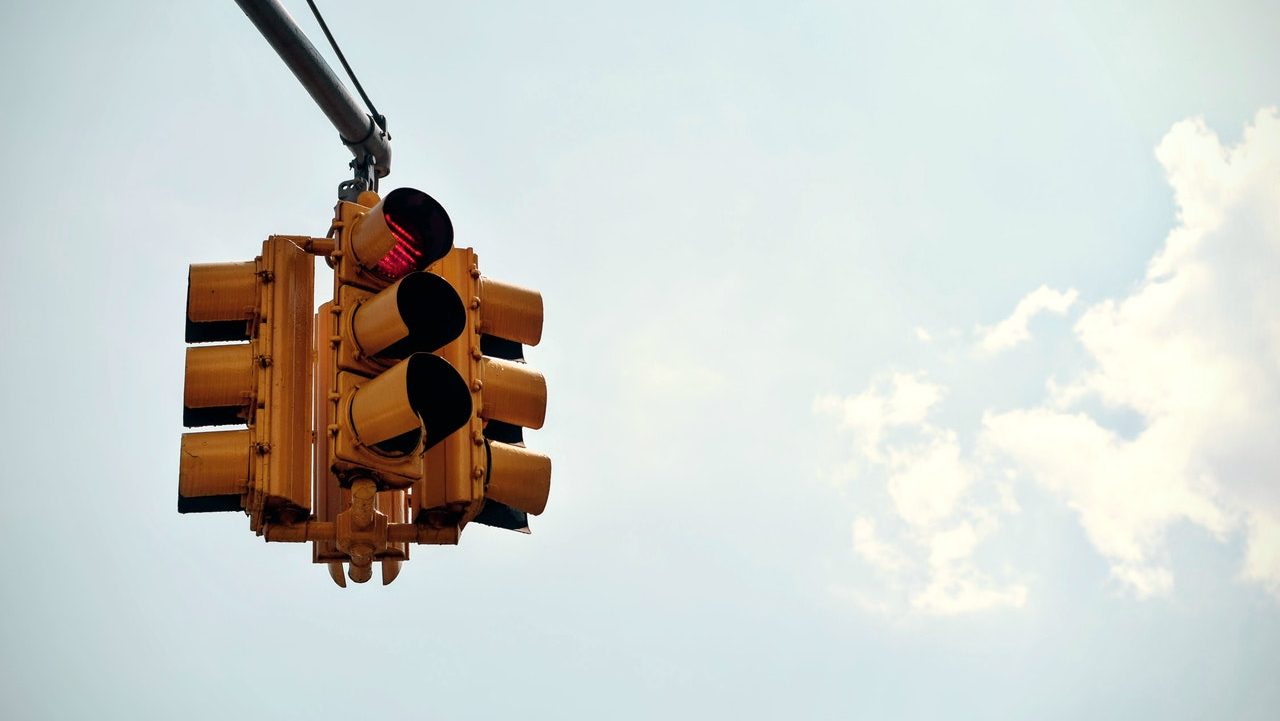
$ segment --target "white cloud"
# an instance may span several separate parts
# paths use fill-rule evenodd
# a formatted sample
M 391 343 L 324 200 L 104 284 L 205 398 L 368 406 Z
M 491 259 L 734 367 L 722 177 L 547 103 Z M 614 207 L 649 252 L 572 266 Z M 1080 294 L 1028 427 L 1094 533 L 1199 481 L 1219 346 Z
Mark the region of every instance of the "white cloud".
M 1165 530 L 1176 521 L 1187 520 L 1223 533 L 1227 527 L 1225 516 L 1213 499 L 1212 489 L 1200 479 L 1186 475 L 1189 448 L 1173 445 L 1163 433 L 1149 430 L 1133 441 L 1125 441 L 1083 414 L 1033 408 L 988 415 L 984 420 L 984 441 L 1027 471 L 1039 483 L 1077 512 L 1084 529 L 1095 547 L 1121 569 L 1115 576 L 1131 585 L 1141 596 L 1169 589 L 1172 581 L 1155 583 L 1151 580 L 1168 574 L 1160 559 Z
M 998 528 L 998 516 L 973 499 L 978 480 L 954 431 L 934 426 L 927 418 L 946 392 L 920 374 L 893 373 L 877 379 L 864 392 L 847 397 L 826 396 L 815 402 L 815 411 L 840 417 L 842 427 L 853 436 L 854 465 L 884 478 L 887 506 L 881 516 L 859 515 L 852 525 L 853 550 L 862 560 L 888 579 L 899 599 L 871 601 L 863 594 L 854 594 L 865 609 L 911 608 L 922 613 L 941 615 L 973 612 L 1001 606 L 1021 606 L 1026 600 L 1026 587 L 1020 584 L 998 585 L 977 568 L 972 556 L 980 543 Z M 996 509 L 1002 513 L 1017 503 L 1010 498 Z M 879 520 L 891 528 L 888 536 L 882 534 Z
M 1173 576 L 1171 571 L 1164 567 L 1139 564 L 1130 564 L 1123 562 L 1119 562 L 1112 565 L 1111 576 L 1116 579 L 1133 592 L 1136 597 L 1145 598 L 1168 593 L 1173 587 Z
M 1043 312 L 1050 312 L 1060 315 L 1065 314 L 1074 303 L 1078 295 L 1076 290 L 1057 291 L 1043 285 L 1020 300 L 1011 315 L 994 326 L 978 326 L 978 352 L 987 355 L 992 355 L 1012 348 L 1030 339 L 1029 323 L 1037 315 Z
M 1091 541 L 1112 563 L 1113 576 L 1140 597 L 1168 592 L 1174 578 L 1164 555 L 1166 531 L 1177 522 L 1189 522 L 1222 537 L 1235 530 L 1247 537 L 1242 576 L 1280 594 L 1280 466 L 1280 234 L 1280 120 L 1274 111 L 1263 111 L 1238 146 L 1227 150 L 1199 119 L 1175 124 L 1156 150 L 1178 201 L 1180 225 L 1170 233 L 1164 248 L 1150 263 L 1145 280 L 1130 296 L 1090 307 L 1075 326 L 1075 333 L 1095 367 L 1072 384 L 1051 387 L 1050 407 L 987 415 L 984 422 L 984 441 L 1002 452 L 1076 511 Z M 1141 414 L 1146 427 L 1129 441 L 1070 407 L 1088 397 Z
M 838 416 L 842 427 L 853 434 L 860 454 L 875 462 L 882 462 L 881 440 L 890 429 L 922 423 L 929 410 L 943 397 L 943 387 L 928 382 L 921 374 L 892 373 L 858 395 L 843 397 L 832 395 L 820 397 L 815 402 L 815 411 Z
M 1280 598 L 1280 266 L 1280 114 L 1260 111 L 1238 145 L 1227 149 L 1198 119 L 1176 123 L 1156 149 L 1178 203 L 1178 223 L 1133 293 L 1086 308 L 1072 330 L 1088 357 L 1088 369 L 1062 383 L 1047 378 L 1048 397 L 1038 406 L 984 412 L 976 454 L 964 452 L 955 429 L 937 427 L 927 419 L 946 392 L 920 374 L 898 372 L 881 378 L 859 395 L 820 398 L 814 409 L 838 415 L 854 439 L 852 463 L 883 478 L 885 509 L 854 522 L 855 551 L 904 593 L 909 606 L 924 613 L 949 614 L 1025 604 L 1028 591 L 1021 583 L 993 580 L 974 563 L 975 548 L 1000 530 L 1000 517 L 1019 511 L 1007 473 L 1030 479 L 1073 510 L 1090 542 L 1109 563 L 1114 581 L 1140 599 L 1169 593 L 1176 587 L 1166 537 L 1177 523 L 1198 527 L 1223 540 L 1242 535 L 1245 549 L 1239 576 Z M 1078 294 L 1041 287 L 1023 298 L 1008 318 L 979 332 L 979 351 L 992 354 L 1029 340 L 1028 322 L 1041 312 L 1067 313 Z M 1097 406 L 1136 414 L 1142 424 L 1136 434 L 1123 435 L 1108 427 Z
M 1248 520 L 1248 536 L 1243 575 L 1248 580 L 1260 583 L 1273 595 L 1280 597 L 1280 574 L 1276 573 L 1280 565 L 1280 516 L 1273 511 L 1250 512 Z
M 1280 595 L 1280 537 L 1273 519 L 1280 516 L 1280 452 L 1275 430 L 1280 427 L 1280 272 L 1280 119 L 1273 110 L 1260 112 L 1238 146 L 1227 150 L 1199 119 L 1176 124 L 1156 149 L 1178 201 L 1180 222 L 1149 267 L 1146 279 L 1130 296 L 1091 307 L 1076 324 L 1075 333 L 1097 366 L 1070 387 L 1056 389 L 1059 410 L 1090 394 L 1108 405 L 1137 411 L 1147 423 L 1138 437 L 1128 441 L 1094 423 L 1091 417 L 1062 410 L 1013 411 L 986 417 L 986 441 L 1004 452 L 1076 510 L 1094 545 L 1112 562 L 1112 575 L 1142 596 L 1172 589 L 1172 574 L 1160 556 L 1168 527 L 1183 520 L 1221 535 L 1239 528 L 1248 540 L 1242 575 Z
M 883 571 L 890 572 L 900 571 L 909 565 L 909 560 L 900 550 L 880 539 L 877 533 L 874 519 L 864 516 L 856 518 L 853 525 L 853 548 L 862 558 Z
M 961 499 L 971 484 L 971 474 L 961 458 L 959 445 L 954 432 L 946 431 L 927 433 L 928 438 L 924 443 L 892 448 L 889 453 L 888 466 L 889 476 L 887 485 L 889 494 L 900 517 L 912 526 L 926 528 L 954 514 Z
M 911 605 L 918 610 L 936 615 L 956 615 L 1007 607 L 1017 608 L 1025 605 L 1027 597 L 1027 587 L 1021 584 L 1014 584 L 1004 588 L 995 588 L 985 576 L 972 572 L 959 574 L 947 571 L 934 575 L 925 589 L 911 599 Z

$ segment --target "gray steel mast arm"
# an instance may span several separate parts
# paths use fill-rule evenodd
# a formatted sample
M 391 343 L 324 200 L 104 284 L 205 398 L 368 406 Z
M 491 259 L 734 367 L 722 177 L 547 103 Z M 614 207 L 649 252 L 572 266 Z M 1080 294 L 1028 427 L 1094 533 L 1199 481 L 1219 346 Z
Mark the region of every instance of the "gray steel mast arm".
M 341 139 L 355 157 L 358 177 L 362 166 L 372 167 L 374 175 L 368 179 L 376 189 L 376 178 L 389 175 L 391 158 L 390 138 L 347 90 L 280 3 L 276 0 L 235 0 L 240 7 L 279 55 L 338 131 Z

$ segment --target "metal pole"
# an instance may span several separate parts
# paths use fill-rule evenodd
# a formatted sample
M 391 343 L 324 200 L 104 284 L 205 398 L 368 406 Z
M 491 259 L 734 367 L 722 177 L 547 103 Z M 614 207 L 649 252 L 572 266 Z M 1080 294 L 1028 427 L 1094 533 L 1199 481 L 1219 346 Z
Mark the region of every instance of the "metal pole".
M 374 173 L 368 179 L 376 190 L 376 179 L 389 174 L 391 158 L 390 138 L 347 90 L 280 3 L 276 0 L 235 0 L 312 97 L 340 134 L 340 138 L 355 157 L 354 167 L 359 181 L 362 168 L 372 167 Z

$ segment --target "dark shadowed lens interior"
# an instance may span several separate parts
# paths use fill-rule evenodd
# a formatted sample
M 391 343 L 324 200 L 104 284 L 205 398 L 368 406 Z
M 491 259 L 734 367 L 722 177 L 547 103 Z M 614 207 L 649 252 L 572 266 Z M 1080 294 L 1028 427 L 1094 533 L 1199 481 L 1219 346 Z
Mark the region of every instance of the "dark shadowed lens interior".
M 472 398 L 470 389 L 459 373 L 444 359 L 428 353 L 415 353 L 408 358 L 410 365 L 407 375 L 409 403 L 422 420 L 426 431 L 425 448 L 430 448 L 464 426 L 470 418 L 472 411 Z
M 523 445 L 522 431 L 522 427 L 514 424 L 493 420 L 488 420 L 484 428 L 484 437 L 493 440 L 513 445 Z
M 403 279 L 398 286 L 396 301 L 399 313 L 409 331 L 408 335 L 377 354 L 379 358 L 396 359 L 404 358 L 416 352 L 430 352 L 438 349 L 458 337 L 465 328 L 466 310 L 456 291 L 442 278 L 430 273 L 421 272 L 411 274 Z
M 523 346 L 519 342 L 483 333 L 481 337 L 481 352 L 487 356 L 509 360 L 524 360 Z
M 403 456 L 414 452 L 417 448 L 422 435 L 421 429 L 416 429 L 378 443 L 372 444 L 372 448 L 382 455 L 392 457 Z
M 516 509 L 491 499 L 486 499 L 483 508 L 474 520 L 476 523 L 509 530 L 528 532 L 529 522 L 527 513 Z

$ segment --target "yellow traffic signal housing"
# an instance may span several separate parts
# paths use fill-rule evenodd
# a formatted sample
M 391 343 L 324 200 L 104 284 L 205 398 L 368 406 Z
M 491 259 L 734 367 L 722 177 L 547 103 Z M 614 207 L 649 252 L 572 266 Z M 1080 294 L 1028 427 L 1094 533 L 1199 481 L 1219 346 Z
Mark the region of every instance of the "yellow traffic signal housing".
M 187 353 L 183 421 L 188 428 L 220 427 L 182 434 L 178 506 L 181 513 L 245 510 L 252 529 L 272 542 L 314 542 L 313 562 L 326 564 L 338 585 L 370 580 L 374 562 L 380 563 L 384 585 L 395 579 L 411 544 L 454 544 L 469 521 L 522 531 L 545 508 L 550 485 L 551 459 L 524 447 L 521 429 L 542 427 L 548 397 L 544 377 L 523 363 L 523 345 L 540 342 L 543 304 L 539 293 L 482 277 L 473 250 L 452 248 L 453 230 L 447 213 L 432 197 L 414 189 L 398 189 L 381 198 L 372 191 L 338 204 L 328 239 L 272 235 L 255 261 L 190 266 L 186 322 Z M 314 254 L 327 256 L 334 271 L 334 297 L 313 314 Z
M 189 276 L 186 325 L 186 342 L 201 344 L 187 348 L 183 420 L 186 427 L 245 425 L 240 429 L 185 433 L 181 438 L 178 512 L 247 511 L 255 531 L 268 522 L 290 523 L 307 518 L 311 500 L 309 462 L 311 439 L 311 368 L 314 271 L 312 256 L 285 236 L 273 236 L 264 242 L 261 256 L 250 262 L 191 265 Z
M 372 192 L 362 193 L 358 203 L 339 202 L 335 227 L 339 232 L 337 285 L 353 285 L 376 291 L 382 289 L 413 272 L 420 271 L 448 253 L 453 244 L 453 229 L 448 214 L 440 204 L 424 192 L 409 188 L 400 188 L 390 192 L 384 200 Z
M 480 518 L 486 507 L 511 511 L 516 515 L 539 514 L 545 509 L 550 484 L 551 463 L 548 457 L 524 448 L 519 427 L 541 428 L 545 417 L 547 390 L 543 375 L 519 361 L 521 344 L 535 345 L 540 341 L 543 317 L 542 297 L 535 291 L 495 281 L 480 275 L 477 256 L 471 249 L 454 249 L 435 267 L 467 302 L 466 327 L 460 337 L 438 352 L 461 372 L 471 393 L 473 411 L 465 427 L 427 452 L 424 476 L 413 486 L 412 503 L 417 523 L 434 526 L 461 525 Z M 515 523 L 490 523 L 510 528 L 523 528 Z
M 463 425 L 471 414 L 471 395 L 464 380 L 452 366 L 431 352 L 456 337 L 464 328 L 465 310 L 455 290 L 443 279 L 423 271 L 452 248 L 453 232 L 447 213 L 435 200 L 423 192 L 402 187 L 379 199 L 375 193 L 363 193 L 358 203 L 340 202 L 333 225 L 336 232 L 334 304 L 330 308 L 329 340 L 334 351 L 323 369 L 329 427 L 327 469 L 345 489 L 358 479 L 371 479 L 380 490 L 405 488 L 421 477 L 423 453 Z
M 320 522 L 334 524 L 352 504 L 352 494 L 350 490 L 342 488 L 329 463 L 329 433 L 321 432 L 316 434 L 314 448 L 315 481 L 314 486 L 313 519 Z M 349 554 L 340 549 L 336 540 L 318 540 L 313 542 L 313 562 L 326 564 L 333 580 L 341 587 L 346 587 L 344 564 L 351 561 Z M 322 331 L 322 324 L 331 322 L 333 302 L 327 302 L 320 307 L 315 318 L 316 326 L 316 368 L 321 369 L 330 368 L 334 362 L 333 355 L 336 351 L 328 336 Z M 376 493 L 376 509 L 385 516 L 389 524 L 409 524 L 406 493 L 392 490 Z M 409 542 L 389 543 L 377 556 L 381 566 L 383 584 L 388 584 L 397 576 L 402 562 L 409 559 Z M 327 384 L 318 373 L 315 385 L 316 426 L 323 430 L 333 425 L 333 407 L 325 398 Z

